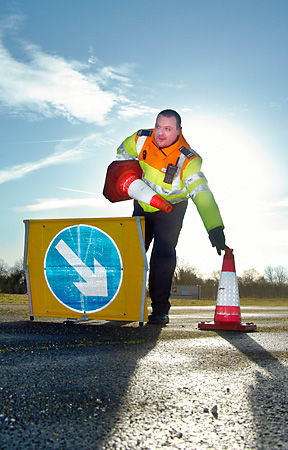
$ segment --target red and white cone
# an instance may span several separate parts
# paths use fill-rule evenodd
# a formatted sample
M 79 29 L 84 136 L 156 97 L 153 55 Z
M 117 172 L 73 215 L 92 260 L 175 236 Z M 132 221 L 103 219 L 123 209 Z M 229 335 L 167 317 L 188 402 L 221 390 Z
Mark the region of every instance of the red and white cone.
M 124 161 L 115 161 L 110 164 L 107 170 L 106 178 L 103 193 L 106 198 L 112 202 L 117 202 L 127 200 L 132 198 L 157 208 L 168 213 L 172 211 L 172 205 L 167 201 L 157 194 L 141 179 L 142 175 L 142 170 L 137 160 L 126 160 Z
M 172 209 L 172 205 L 164 199 L 156 194 L 146 183 L 133 174 L 128 174 L 122 178 L 119 184 L 120 190 L 131 198 L 135 199 L 152 206 L 157 208 L 162 211 L 169 213 Z
M 240 302 L 238 285 L 235 267 L 234 257 L 232 249 L 227 248 L 225 251 L 217 297 L 216 306 L 214 317 L 214 322 L 198 322 L 198 328 L 201 329 L 231 330 L 242 331 L 255 331 L 257 327 L 254 323 L 241 323 Z

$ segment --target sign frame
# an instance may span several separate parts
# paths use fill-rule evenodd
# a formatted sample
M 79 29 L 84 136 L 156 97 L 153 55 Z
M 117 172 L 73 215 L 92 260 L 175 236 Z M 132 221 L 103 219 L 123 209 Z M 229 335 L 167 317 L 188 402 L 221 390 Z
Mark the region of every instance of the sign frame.
M 141 327 L 148 316 L 147 310 L 146 287 L 148 267 L 144 241 L 145 229 L 145 221 L 143 217 L 135 217 L 100 218 L 80 219 L 28 219 L 23 221 L 25 225 L 24 260 L 26 276 L 28 299 L 30 320 L 34 320 L 34 316 L 43 317 L 63 318 L 65 323 L 94 320 L 134 322 L 138 320 Z M 122 281 L 116 294 L 112 301 L 99 310 L 90 312 L 73 310 L 58 299 L 49 286 L 44 271 L 44 265 L 47 251 L 56 236 L 66 229 L 72 228 L 77 225 L 94 228 L 107 235 L 119 250 L 120 259 L 123 263 Z

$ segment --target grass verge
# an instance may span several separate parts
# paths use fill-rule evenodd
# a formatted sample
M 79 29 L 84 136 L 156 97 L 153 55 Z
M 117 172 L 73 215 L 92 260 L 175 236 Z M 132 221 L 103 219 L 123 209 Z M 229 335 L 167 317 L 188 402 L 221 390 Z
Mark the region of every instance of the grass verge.
M 0 304 L 3 303 L 28 303 L 28 295 L 26 294 L 8 294 L 0 293 Z
M 288 307 L 288 298 L 240 298 L 240 305 L 243 306 L 284 306 Z M 216 300 L 210 300 L 212 299 L 207 300 L 203 299 L 198 300 L 170 299 L 171 306 L 208 306 L 212 306 L 216 305 Z
M 288 307 L 288 298 L 240 298 L 240 306 L 284 306 Z M 214 306 L 217 300 L 205 299 L 196 300 L 198 299 L 191 300 L 187 299 L 175 299 L 171 298 L 170 301 L 172 306 L 200 306 Z M 28 303 L 28 294 L 6 294 L 0 293 L 0 303 Z M 148 298 L 148 305 L 150 305 L 150 298 Z

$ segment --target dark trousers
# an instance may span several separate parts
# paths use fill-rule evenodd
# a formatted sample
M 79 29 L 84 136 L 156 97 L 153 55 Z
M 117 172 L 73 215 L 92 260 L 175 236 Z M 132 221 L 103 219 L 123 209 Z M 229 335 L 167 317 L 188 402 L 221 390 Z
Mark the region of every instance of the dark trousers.
M 148 213 L 144 211 L 137 201 L 134 201 L 134 207 L 133 216 L 145 216 L 145 247 L 147 251 L 154 237 L 154 241 L 150 260 L 149 281 L 149 291 L 151 299 L 151 305 L 154 314 L 167 314 L 171 306 L 169 300 L 172 282 L 176 264 L 176 247 L 181 229 L 188 202 L 189 201 L 183 201 L 173 205 L 172 211 L 168 213 L 160 211 L 152 213 Z

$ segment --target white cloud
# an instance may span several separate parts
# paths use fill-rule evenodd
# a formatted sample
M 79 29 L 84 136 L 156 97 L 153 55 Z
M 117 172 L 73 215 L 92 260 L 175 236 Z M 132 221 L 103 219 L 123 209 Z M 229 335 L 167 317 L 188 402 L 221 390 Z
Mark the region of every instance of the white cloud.
M 125 214 L 125 210 L 131 210 L 132 206 L 132 202 L 124 202 L 112 203 L 107 200 L 104 196 L 99 194 L 97 196 L 96 194 L 92 197 L 72 198 L 42 198 L 36 199 L 35 203 L 24 206 L 11 208 L 15 211 L 21 211 L 38 212 L 51 210 L 68 209 L 66 208 L 75 209 L 79 214 L 78 208 L 92 208 L 93 212 L 103 210 L 104 210 L 106 215 L 108 211 L 110 211 L 110 215 L 114 216 L 121 215 Z M 130 217 L 131 213 L 128 214 Z
M 150 116 L 151 114 L 154 115 L 158 113 L 159 109 L 149 107 L 144 105 L 131 104 L 129 105 L 125 105 L 120 107 L 118 114 L 121 119 L 129 119 L 133 117 L 148 115 Z
M 6 30 L 12 31 L 17 31 L 19 26 L 25 19 L 23 15 L 17 14 L 12 14 L 5 17 L 2 17 L 0 21 L 0 36 L 3 35 Z
M 47 166 L 69 162 L 77 160 L 82 158 L 82 150 L 76 148 L 59 154 L 56 153 L 52 155 L 35 162 L 30 162 L 19 165 L 16 165 L 6 169 L 0 171 L 0 184 L 7 182 L 12 180 L 21 178 L 30 173 L 40 169 Z
M 161 83 L 156 84 L 160 87 L 172 89 L 183 89 L 187 87 L 187 85 L 181 82 L 177 83 L 172 83 L 164 82 L 162 83 Z
M 79 71 L 85 67 L 74 61 L 67 62 L 61 57 L 46 54 L 36 47 L 31 45 L 26 45 L 25 50 L 30 62 L 18 62 L 0 43 L 0 62 L 1 66 L 0 79 L 0 100 L 14 112 L 19 113 L 27 109 L 31 113 L 36 113 L 49 118 L 59 116 L 64 117 L 71 121 L 81 121 L 89 123 L 103 123 L 105 117 L 115 104 L 117 99 L 115 93 L 102 91 L 98 84 Z
M 70 198 L 56 198 L 36 199 L 36 203 L 24 206 L 25 207 L 17 207 L 12 209 L 19 211 L 41 211 L 69 208 L 89 207 L 94 208 L 100 202 L 102 207 L 105 199 L 100 199 L 94 198 L 88 197 L 90 198 L 76 198 L 78 199 Z
M 4 36 L 7 31 L 15 33 L 22 17 L 9 16 L 1 23 L 0 40 L 0 103 L 9 109 L 11 113 L 15 115 L 19 114 L 31 119 L 63 117 L 72 122 L 77 121 L 92 123 L 103 124 L 107 115 L 113 107 L 121 103 L 120 89 L 116 86 L 121 85 L 130 89 L 132 85 L 129 76 L 135 65 L 131 64 L 123 64 L 118 67 L 102 66 L 97 58 L 91 55 L 86 65 L 78 61 L 68 61 L 57 55 L 47 54 L 38 47 L 26 42 L 21 42 L 22 55 L 17 60 L 4 44 Z M 106 87 L 111 84 L 110 88 Z
M 84 194 L 95 195 L 93 196 L 98 195 L 94 192 L 91 192 L 85 191 L 69 188 L 62 187 L 58 187 L 58 189 L 59 189 L 72 192 L 80 193 Z
M 107 66 L 108 67 L 104 67 L 99 71 L 99 75 L 101 79 L 101 82 L 106 85 L 111 80 L 115 81 L 115 80 L 125 84 L 127 87 L 131 87 L 132 85 L 129 77 L 127 76 L 128 72 L 125 67 L 123 71 L 120 67 L 119 69 Z
M 130 92 L 133 87 L 131 76 L 137 65 L 133 63 L 124 63 L 115 67 L 110 65 L 104 66 L 93 53 L 93 49 L 90 49 L 90 55 L 88 60 L 85 64 L 74 60 L 66 60 L 58 55 L 46 53 L 36 45 L 22 41 L 17 50 L 18 58 L 14 56 L 12 51 L 5 46 L 4 39 L 7 32 L 16 34 L 19 25 L 25 18 L 10 16 L 0 23 L 0 105 L 5 108 L 13 115 L 19 115 L 29 120 L 63 117 L 73 123 L 78 122 L 92 123 L 103 125 L 110 111 L 114 108 L 119 110 L 119 116 L 129 118 L 155 113 L 155 109 L 136 104 L 125 96 L 125 92 Z
M 93 134 L 83 139 L 73 148 L 63 149 L 63 146 L 67 146 L 67 140 L 60 141 L 56 148 L 55 152 L 51 155 L 45 158 L 43 158 L 37 161 L 27 162 L 0 170 L 0 184 L 17 179 L 22 178 L 27 175 L 38 170 L 49 166 L 67 163 L 69 163 L 83 159 L 91 150 L 95 151 L 96 148 L 107 144 L 111 144 L 111 139 L 106 139 L 97 134 Z
M 275 206 L 280 207 L 288 207 L 288 197 L 284 198 L 278 202 L 277 202 Z

